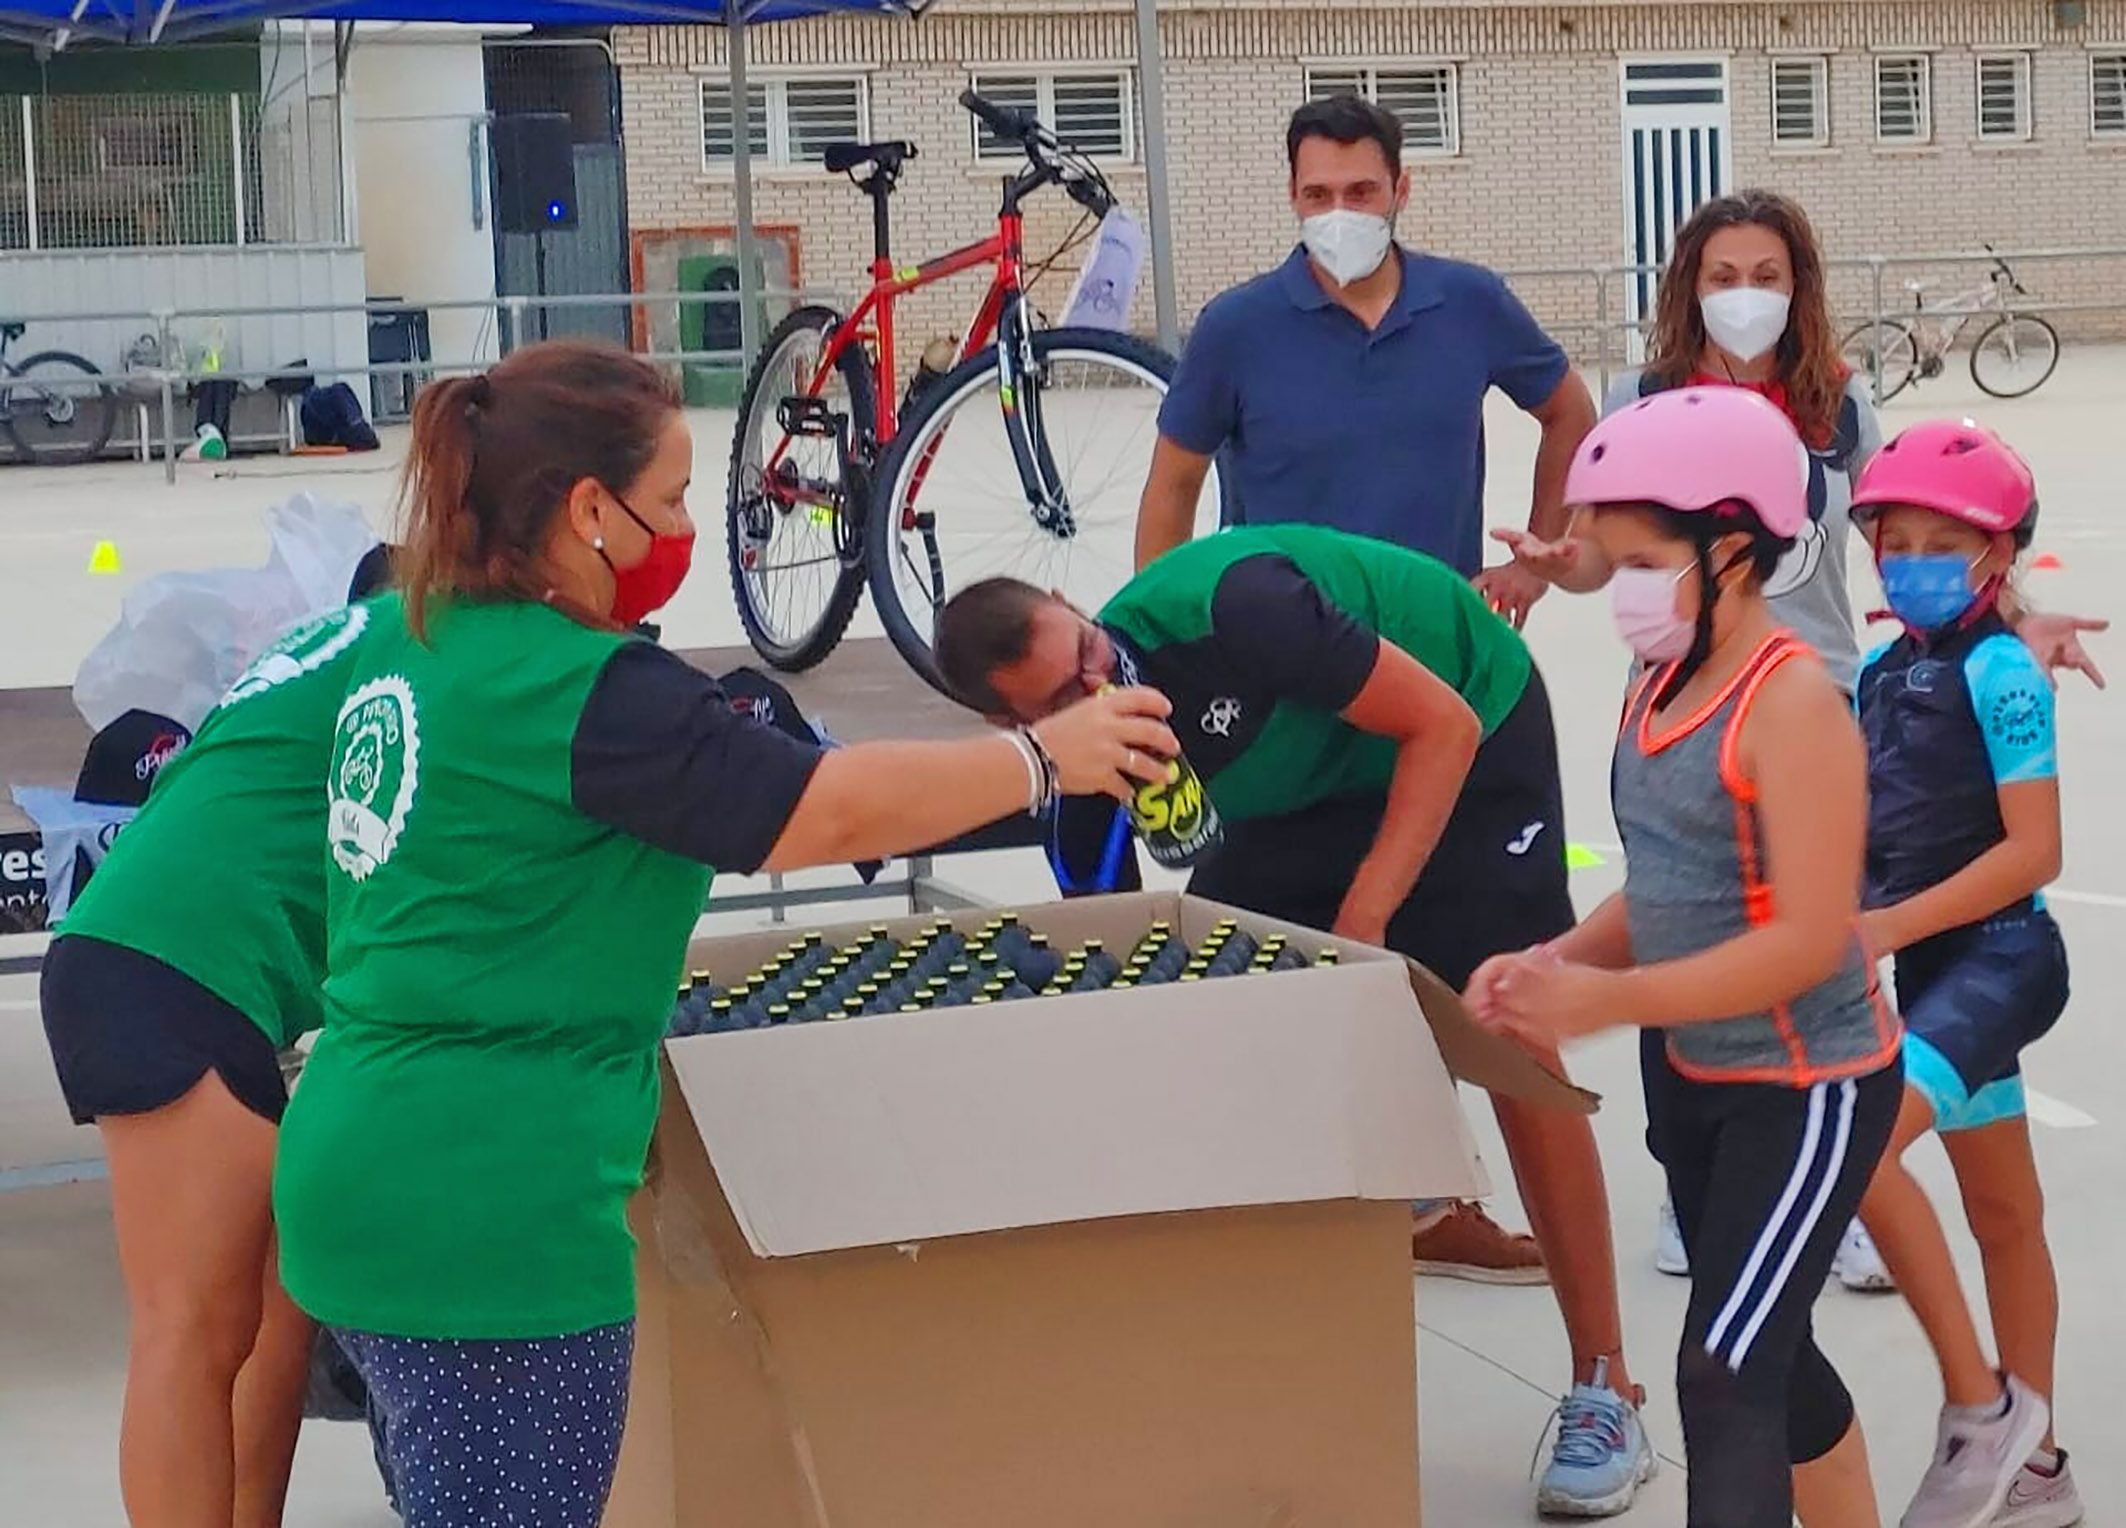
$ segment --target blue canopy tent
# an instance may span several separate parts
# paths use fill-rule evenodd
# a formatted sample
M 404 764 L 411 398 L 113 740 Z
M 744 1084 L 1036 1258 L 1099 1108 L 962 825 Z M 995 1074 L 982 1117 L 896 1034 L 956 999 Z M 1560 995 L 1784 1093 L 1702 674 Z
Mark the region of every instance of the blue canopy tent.
M 0 0 L 0 42 L 22 42 L 40 51 L 58 51 L 76 42 L 142 46 L 246 29 L 271 19 L 325 20 L 349 29 L 357 23 L 428 21 L 478 24 L 595 27 L 630 24 L 719 24 L 729 28 L 729 71 L 733 101 L 747 100 L 745 31 L 750 25 L 836 12 L 917 16 L 937 0 Z M 1161 342 L 1172 348 L 1178 344 L 1163 117 L 1163 95 L 1155 0 L 1135 0 L 1157 321 Z M 756 261 L 749 134 L 734 133 L 734 208 L 739 258 L 742 342 L 748 361 L 757 352 Z M 344 70 L 344 46 L 336 55 Z

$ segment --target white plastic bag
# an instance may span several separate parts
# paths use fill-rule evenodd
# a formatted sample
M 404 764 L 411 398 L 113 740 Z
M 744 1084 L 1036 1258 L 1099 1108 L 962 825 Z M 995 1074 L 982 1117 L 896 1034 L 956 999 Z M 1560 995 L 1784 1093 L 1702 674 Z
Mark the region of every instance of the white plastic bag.
M 128 710 L 138 709 L 174 719 L 194 731 L 244 669 L 287 628 L 343 605 L 356 565 L 377 541 L 358 507 L 302 493 L 266 512 L 272 551 L 264 567 L 164 574 L 146 580 L 125 597 L 119 624 L 82 659 L 73 688 L 77 709 L 98 732 Z
M 79 889 L 75 883 L 76 866 L 83 863 L 91 872 L 103 859 L 123 826 L 134 818 L 137 808 L 79 802 L 65 788 L 16 786 L 10 790 L 17 805 L 34 823 L 42 840 L 45 860 L 47 926 L 57 926 Z
M 1127 210 L 1117 205 L 1103 218 L 1095 248 L 1081 268 L 1066 305 L 1062 323 L 1064 327 L 1086 327 L 1118 332 L 1126 331 L 1133 297 L 1139 280 L 1146 251 L 1145 231 Z

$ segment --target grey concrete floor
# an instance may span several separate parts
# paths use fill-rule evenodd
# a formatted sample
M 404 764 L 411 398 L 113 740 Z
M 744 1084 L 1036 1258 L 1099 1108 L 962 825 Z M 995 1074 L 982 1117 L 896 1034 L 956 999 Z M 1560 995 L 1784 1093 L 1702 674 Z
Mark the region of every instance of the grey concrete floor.
M 2109 1298 L 2122 1249 L 2121 1116 L 2126 1044 L 2108 1022 L 2110 998 L 2126 984 L 2126 816 L 2108 792 L 2126 736 L 2120 703 L 2070 679 L 2060 713 L 2069 853 L 2054 903 L 2074 955 L 2076 996 L 2065 1021 L 2029 1058 L 2036 1129 L 2065 1301 L 2058 1405 L 2095 1525 L 2126 1519 L 2126 1464 L 2104 1394 L 2126 1359 L 2126 1319 Z M 78 474 L 0 472 L 0 686 L 66 684 L 81 653 L 110 623 L 122 590 L 148 571 L 259 560 L 265 550 L 256 511 L 293 487 L 337 488 L 380 511 L 389 473 L 364 462 L 322 474 L 290 462 L 260 462 L 220 480 L 195 467 L 175 492 L 138 467 L 85 468 Z M 112 1459 L 125 1324 L 101 1184 L 80 1183 L 0 1194 L 0 1482 L 11 1521 L 97 1528 L 120 1521 Z M 1456 1528 L 1527 1520 L 1525 1468 L 1564 1375 L 1562 1337 L 1547 1294 L 1423 1281 L 1417 1290 L 1427 1519 Z M 1998 426 L 2033 459 L 2046 511 L 2038 548 L 2059 555 L 2060 570 L 2031 574 L 2026 587 L 2040 606 L 2109 615 L 2126 574 L 2126 536 L 2117 523 L 2126 399 L 2126 351 L 2072 347 L 2043 392 L 2017 404 L 1992 403 L 1949 378 L 1891 406 L 1888 429 L 1934 414 L 1971 412 Z M 1685 1287 L 1653 1272 L 1649 1257 L 1659 1179 L 1639 1140 L 1643 1122 L 1629 1037 L 1606 1037 L 1573 1054 L 1575 1072 L 1609 1099 L 1598 1121 L 1617 1232 L 1628 1339 L 1638 1377 L 1654 1391 L 1649 1423 L 1664 1455 L 1682 1458 L 1668 1375 Z M 1880 1494 L 1893 1519 L 1928 1457 L 1939 1391 L 1917 1329 L 1899 1301 L 1831 1289 L 1818 1307 L 1823 1343 L 1852 1383 L 1873 1443 Z M 1558 708 L 1572 837 L 1600 848 L 1612 839 L 1605 782 L 1623 662 L 1600 601 L 1553 598 L 1538 609 L 1530 635 Z M 0 1170 L 93 1156 L 92 1139 L 67 1127 L 52 1087 L 29 977 L 0 977 Z M 386 1528 L 360 1428 L 313 1425 L 303 1441 L 289 1522 L 333 1528 Z M 700 570 L 671 613 L 667 639 L 686 647 L 730 642 L 737 634 L 712 532 Z M 1533 432 L 1503 407 L 1493 414 L 1491 512 L 1496 524 L 1523 516 Z M 1046 895 L 1043 869 L 1031 855 L 1006 853 L 952 863 L 952 877 L 999 901 Z M 704 417 L 696 510 L 713 526 L 727 418 Z M 1981 1287 L 1938 1149 L 1915 1153 L 1965 1257 L 1968 1287 Z M 1628 1522 L 1680 1523 L 1680 1470 L 1668 1469 Z M 1499 1216 L 1518 1218 L 1487 1109 L 1469 1109 L 1501 1191 Z M 128 565 L 121 579 L 83 575 L 92 543 L 117 538 Z M 1583 907 L 1615 885 L 1615 856 L 1577 883 Z M 2126 635 L 2096 644 L 2126 682 Z M 1855 561 L 1856 603 L 1873 604 L 1872 574 Z

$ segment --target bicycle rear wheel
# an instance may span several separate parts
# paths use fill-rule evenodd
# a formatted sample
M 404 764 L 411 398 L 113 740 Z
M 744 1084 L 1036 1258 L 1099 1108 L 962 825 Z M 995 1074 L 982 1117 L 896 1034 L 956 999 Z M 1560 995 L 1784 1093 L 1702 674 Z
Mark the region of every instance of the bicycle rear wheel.
M 2001 398 L 2022 397 L 2042 385 L 2057 366 L 2061 344 L 2056 330 L 2044 319 L 2031 315 L 2012 315 L 1999 319 L 1980 334 L 1971 351 L 1970 368 L 1974 383 L 1988 394 Z
M 0 376 L 0 420 L 23 459 L 37 465 L 65 465 L 91 460 L 100 455 L 114 430 L 117 401 L 94 365 L 79 355 L 51 350 L 26 358 L 10 375 Z
M 1886 401 L 1904 390 L 1915 379 L 1919 364 L 1916 341 L 1910 326 L 1894 318 L 1878 321 L 1870 320 L 1854 328 L 1845 338 L 1841 347 L 1841 357 L 1855 373 L 1879 379 L 1881 400 Z
M 1176 363 L 1159 348 L 1125 335 L 1086 329 L 1040 331 L 1031 338 L 1041 387 L 1039 417 L 1068 507 L 1062 522 L 1045 524 L 1035 516 L 1016 468 L 999 391 L 997 355 L 992 345 L 932 385 L 880 463 L 867 534 L 869 573 L 874 605 L 896 649 L 927 681 L 944 690 L 931 648 L 936 616 L 952 593 L 986 577 L 1010 576 L 1063 593 L 1083 609 L 1095 610 L 1133 574 L 1136 513 L 1157 437 L 1157 413 Z M 1194 533 L 1205 534 L 1220 525 L 1226 496 L 1215 462 L 1198 502 Z
M 864 588 L 862 527 L 867 489 L 859 456 L 876 434 L 875 390 L 871 370 L 858 346 L 845 350 L 815 396 L 807 393 L 840 315 L 824 307 L 800 307 L 770 333 L 743 393 L 730 462 L 727 502 L 729 564 L 736 605 L 750 642 L 763 659 L 778 669 L 797 672 L 822 662 L 844 635 Z

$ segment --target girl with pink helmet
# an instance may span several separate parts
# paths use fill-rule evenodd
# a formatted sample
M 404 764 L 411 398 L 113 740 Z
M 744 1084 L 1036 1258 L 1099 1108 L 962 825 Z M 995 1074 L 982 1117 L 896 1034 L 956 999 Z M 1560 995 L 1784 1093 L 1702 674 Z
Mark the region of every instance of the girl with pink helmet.
M 2081 1501 L 2048 1429 L 2059 1302 L 2020 1078 L 2020 1053 L 2054 1025 L 2068 1001 L 2067 952 L 2041 895 L 2061 864 L 2061 825 L 2052 690 L 2043 666 L 2008 624 L 2009 572 L 2033 532 L 2038 505 L 2031 470 L 1999 437 L 1967 420 L 1915 424 L 1877 454 L 1859 480 L 1852 515 L 1873 546 L 1886 597 L 1905 634 L 1862 660 L 1856 702 L 1869 753 L 1870 799 L 1864 929 L 1877 955 L 1894 955 L 1897 996 L 1907 1029 L 1904 1100 L 1887 1151 L 1860 1213 L 1934 1348 L 1946 1391 L 1936 1454 L 1904 1519 L 1906 1528 L 2063 1528 L 2082 1519 Z M 1935 1210 L 1900 1158 L 1928 1130 L 1941 1135 L 1984 1263 L 1987 1301 L 2000 1370 L 1986 1358 Z
M 1805 449 L 1786 415 L 1759 395 L 1733 387 L 1687 387 L 1637 400 L 1598 425 L 1580 446 L 1567 479 L 1566 502 L 1589 509 L 1619 632 L 1646 664 L 1626 706 L 1612 768 L 1612 804 L 1627 853 L 1626 886 L 1551 945 L 1490 961 L 1472 976 L 1467 995 L 1481 1022 L 1552 1041 L 1632 1024 L 1666 1032 L 1646 1079 L 1649 1138 L 1663 1164 L 1690 1255 L 1691 1293 L 1676 1373 L 1688 1458 L 1690 1528 L 1788 1528 L 1798 1506 L 1804 1521 L 1866 1527 L 1877 1523 L 1865 1444 L 1848 1391 L 1811 1336 L 1811 1308 L 1892 1129 L 1903 1093 L 1897 1021 L 1881 1001 L 1857 925 L 1867 810 L 1866 753 L 1847 701 L 1810 648 L 1777 622 L 1764 585 L 1808 519 Z

